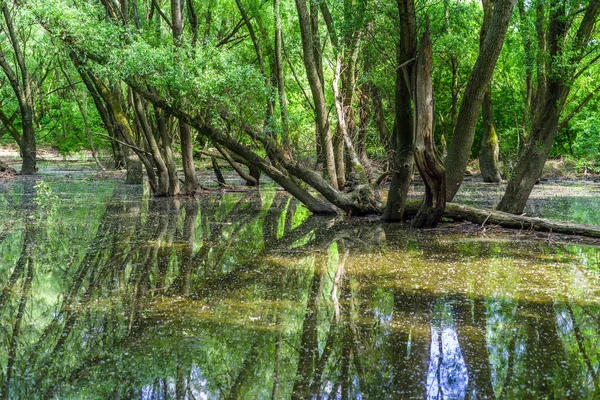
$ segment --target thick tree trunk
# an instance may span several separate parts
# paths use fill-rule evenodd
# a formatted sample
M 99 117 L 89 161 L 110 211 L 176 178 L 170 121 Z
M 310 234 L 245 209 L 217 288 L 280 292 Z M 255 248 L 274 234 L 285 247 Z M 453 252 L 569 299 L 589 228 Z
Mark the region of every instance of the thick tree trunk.
M 30 104 L 26 104 L 21 107 L 21 116 L 23 133 L 21 139 L 21 150 L 23 159 L 22 168 L 20 172 L 21 175 L 31 175 L 36 173 L 36 144 L 34 130 L 33 113 Z
M 139 185 L 143 184 L 143 166 L 141 161 L 139 157 L 135 153 L 128 149 L 125 150 L 126 156 L 125 160 L 126 166 L 126 174 L 125 183 L 133 185 Z
M 433 133 L 434 123 L 434 113 L 432 75 L 433 71 L 432 56 L 432 43 L 428 25 L 427 29 L 421 40 L 418 58 L 415 70 L 416 76 L 413 87 L 415 122 L 414 134 L 415 138 L 414 156 L 415 162 L 425 185 L 425 196 L 420 209 L 413 221 L 413 227 L 420 228 L 436 227 L 445 209 L 445 172 L 444 167 L 437 154 Z
M 522 213 L 535 184 L 542 174 L 543 169 L 557 132 L 559 116 L 559 111 L 553 99 L 549 99 L 546 107 L 541 115 L 536 120 L 538 125 L 520 156 L 519 161 L 508 183 L 506 191 L 497 207 L 501 211 L 517 214 Z
M 409 63 L 415 56 L 417 48 L 416 19 L 414 0 L 397 0 L 400 23 L 400 41 L 397 52 L 397 59 L 398 67 L 396 73 L 395 114 L 395 122 L 390 143 L 393 150 L 392 156 L 389 161 L 392 177 L 386 206 L 382 217 L 383 221 L 397 221 L 403 218 L 404 206 L 412 178 L 413 158 L 413 112 L 411 106 L 411 96 L 408 86 L 409 82 L 405 78 L 405 72 L 410 78 L 414 66 Z M 378 125 L 386 124 L 382 120 Z M 399 67 L 404 65 L 404 69 Z
M 446 196 L 447 200 L 451 201 L 457 192 L 463 179 L 465 170 L 468 163 L 475 132 L 475 128 L 486 89 L 490 83 L 497 60 L 501 51 L 516 0 L 496 0 L 489 29 L 487 32 L 477 60 L 467 84 L 458 115 L 451 143 L 445 163 L 447 179 Z

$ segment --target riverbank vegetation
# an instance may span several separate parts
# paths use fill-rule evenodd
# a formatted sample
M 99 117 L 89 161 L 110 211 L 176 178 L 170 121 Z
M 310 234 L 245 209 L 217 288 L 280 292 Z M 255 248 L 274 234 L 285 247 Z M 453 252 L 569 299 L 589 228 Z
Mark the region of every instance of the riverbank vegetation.
M 595 111 L 599 89 L 597 28 L 600 0 L 562 0 L 542 1 L 504 0 L 460 1 L 398 0 L 394 2 L 358 0 L 333 1 L 163 0 L 93 0 L 78 2 L 62 0 L 2 0 L 1 7 L 0 143 L 18 145 L 22 156 L 21 174 L 35 174 L 37 144 L 56 146 L 62 153 L 89 149 L 99 168 L 127 168 L 127 182 L 140 183 L 144 175 L 154 196 L 194 195 L 201 187 L 195 167 L 209 160 L 217 173 L 219 164 L 229 164 L 248 185 L 258 185 L 265 174 L 316 214 L 380 215 L 387 222 L 404 218 L 408 188 L 416 173 L 425 183 L 424 199 L 412 222 L 415 227 L 435 227 L 460 188 L 468 163 L 477 158 L 484 182 L 509 181 L 497 210 L 520 215 L 549 158 L 564 158 L 584 172 L 599 172 L 599 121 Z M 97 157 L 98 150 L 110 151 L 110 163 Z

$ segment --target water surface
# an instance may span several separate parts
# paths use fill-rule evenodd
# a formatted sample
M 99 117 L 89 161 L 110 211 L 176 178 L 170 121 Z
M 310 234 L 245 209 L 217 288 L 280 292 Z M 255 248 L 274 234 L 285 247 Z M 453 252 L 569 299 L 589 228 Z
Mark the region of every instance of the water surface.
M 382 224 L 375 219 L 316 218 L 282 192 L 273 190 L 243 193 L 207 193 L 197 198 L 154 199 L 140 189 L 114 181 L 47 176 L 0 186 L 0 398 L 103 399 L 107 398 L 174 399 L 404 398 L 431 399 L 496 398 L 599 398 L 600 262 L 597 247 L 542 240 L 519 232 L 495 233 L 447 224 L 438 230 L 412 231 L 403 224 Z

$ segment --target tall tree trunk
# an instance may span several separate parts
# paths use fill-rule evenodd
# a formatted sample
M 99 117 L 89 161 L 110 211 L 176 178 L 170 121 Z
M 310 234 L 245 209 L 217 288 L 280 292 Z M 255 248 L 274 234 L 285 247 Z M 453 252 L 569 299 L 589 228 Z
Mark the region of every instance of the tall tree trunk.
M 411 105 L 411 95 L 404 73 L 410 78 L 414 67 L 410 62 L 415 56 L 417 48 L 416 16 L 414 0 L 397 0 L 400 23 L 400 41 L 397 48 L 397 61 L 395 103 L 395 122 L 390 142 L 393 150 L 392 157 L 389 161 L 392 174 L 392 179 L 389 190 L 387 203 L 382 217 L 383 221 L 400 221 L 403 216 L 405 202 L 412 177 L 413 159 L 413 115 Z M 404 69 L 398 67 L 404 64 Z
M 323 86 L 315 56 L 315 50 L 310 28 L 311 26 L 306 4 L 306 0 L 295 0 L 297 12 L 299 17 L 301 35 L 303 50 L 303 58 L 308 79 L 315 107 L 316 121 L 319 134 L 319 139 L 323 150 L 326 168 L 330 183 L 335 189 L 339 189 L 335 163 L 335 158 L 333 144 L 327 116 L 328 114 L 324 95 Z
M 491 92 L 491 84 L 489 84 L 485 92 L 482 103 L 483 133 L 479 158 L 479 163 L 483 181 L 486 182 L 500 182 L 501 178 L 498 163 L 499 148 L 498 139 L 494 118 L 493 107 Z M 490 24 L 493 10 L 493 4 L 491 0 L 482 0 L 484 15 L 484 22 L 482 26 L 480 38 L 480 48 L 482 47 Z
M 445 164 L 447 180 L 446 193 L 447 200 L 451 201 L 460 187 L 469 158 L 474 137 L 477 120 L 485 92 L 489 85 L 499 56 L 501 51 L 516 0 L 495 0 L 489 29 L 486 34 L 476 62 L 469 79 L 463 97 Z
M 280 10 L 279 5 L 281 0 L 274 0 L 275 30 L 275 43 L 274 47 L 275 53 L 275 75 L 276 77 L 279 101 L 283 142 L 287 146 L 289 143 L 289 118 L 287 108 L 287 99 L 285 91 L 285 85 L 283 64 L 282 51 L 282 28 Z
M 413 221 L 413 226 L 417 228 L 427 228 L 436 227 L 443 214 L 445 208 L 446 184 L 444 167 L 437 154 L 433 133 L 434 123 L 434 112 L 432 78 L 433 69 L 432 58 L 432 43 L 428 25 L 427 29 L 421 40 L 415 73 L 413 92 L 414 99 L 415 126 L 414 130 L 415 140 L 414 154 L 415 162 L 425 185 L 425 195 L 422 205 Z
M 194 163 L 193 154 L 193 143 L 190 126 L 179 120 L 179 127 L 181 151 L 184 175 L 184 185 L 183 192 L 188 195 L 194 194 L 197 190 L 199 186 Z M 181 46 L 183 31 L 183 20 L 182 16 L 183 4 L 180 0 L 171 0 L 171 10 L 173 38 L 174 43 L 177 47 Z
M 7 2 L 2 2 L 1 6 L 8 38 L 13 51 L 20 75 L 14 71 L 8 62 L 2 50 L 0 50 L 0 66 L 4 71 L 13 90 L 17 98 L 21 116 L 22 131 L 21 140 L 19 144 L 21 151 L 23 160 L 21 174 L 26 175 L 36 174 L 36 144 L 34 126 L 34 103 L 31 79 L 29 73 L 21 47 L 17 33 L 14 27 L 12 17 Z

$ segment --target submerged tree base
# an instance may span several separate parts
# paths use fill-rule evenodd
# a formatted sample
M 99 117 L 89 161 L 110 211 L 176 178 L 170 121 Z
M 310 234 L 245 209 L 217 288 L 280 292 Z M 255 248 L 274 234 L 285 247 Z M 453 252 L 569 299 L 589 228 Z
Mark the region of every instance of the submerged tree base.
M 475 224 L 486 225 L 497 225 L 506 228 L 530 230 L 536 231 L 558 233 L 583 236 L 587 237 L 600 238 L 600 227 L 596 226 L 549 220 L 540 218 L 529 217 L 492 210 L 486 210 L 454 203 L 447 203 L 445 211 L 443 216 L 451 219 L 455 221 L 467 221 Z M 415 216 L 421 205 L 421 201 L 410 201 L 406 203 L 405 216 Z

